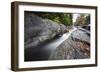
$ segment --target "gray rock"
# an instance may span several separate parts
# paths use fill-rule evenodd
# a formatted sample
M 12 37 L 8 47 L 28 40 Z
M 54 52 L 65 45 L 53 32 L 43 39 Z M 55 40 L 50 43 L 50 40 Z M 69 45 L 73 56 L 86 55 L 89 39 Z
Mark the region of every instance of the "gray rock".
M 85 33 L 86 32 L 79 29 L 77 29 L 77 30 L 73 32 L 69 38 L 65 40 L 62 44 L 58 46 L 54 52 L 52 52 L 49 58 L 49 60 L 56 60 L 71 59 L 83 59 L 90 58 L 90 36 L 89 36 Z
M 74 39 L 78 39 L 85 42 L 90 43 L 90 37 L 87 33 L 87 32 L 81 29 L 76 30 L 73 34 L 72 32 L 72 38 Z
M 48 19 L 44 19 L 32 13 L 27 13 L 26 11 L 25 15 L 25 19 L 24 23 L 25 21 L 24 29 L 25 27 L 24 34 L 25 34 L 24 37 L 25 44 L 23 45 L 25 45 L 25 49 L 28 48 L 36 46 L 43 42 L 47 40 L 49 40 L 60 34 L 67 32 L 66 26 L 62 25 L 64 24 L 59 24 L 53 21 Z

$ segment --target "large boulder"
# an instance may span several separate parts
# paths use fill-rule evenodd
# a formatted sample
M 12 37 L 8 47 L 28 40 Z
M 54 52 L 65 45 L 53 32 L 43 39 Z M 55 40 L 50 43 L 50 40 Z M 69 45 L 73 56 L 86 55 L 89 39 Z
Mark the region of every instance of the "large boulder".
M 83 59 L 90 58 L 90 37 L 87 33 L 87 32 L 80 29 L 78 29 L 72 33 L 69 37 L 69 38 L 64 41 L 63 43 L 58 46 L 54 52 L 52 52 L 49 58 L 49 60 L 56 60 L 71 59 Z
M 25 19 L 24 23 L 25 21 L 24 29 L 25 27 L 24 34 L 25 38 L 24 36 L 25 45 L 24 43 L 25 47 L 25 49 L 34 47 L 40 44 L 41 43 L 46 41 L 49 40 L 53 39 L 54 37 L 60 34 L 62 34 L 66 32 L 67 32 L 66 26 L 62 24 L 59 24 L 53 21 L 48 19 L 44 19 L 38 16 L 33 13 L 29 13 L 25 12 Z

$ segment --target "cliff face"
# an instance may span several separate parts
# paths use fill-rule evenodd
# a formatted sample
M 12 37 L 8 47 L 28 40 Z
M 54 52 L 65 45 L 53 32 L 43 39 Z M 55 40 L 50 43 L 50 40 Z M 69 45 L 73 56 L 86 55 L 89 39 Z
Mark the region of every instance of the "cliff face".
M 67 32 L 66 26 L 62 25 L 64 24 L 59 24 L 55 22 L 48 19 L 42 19 L 42 18 L 37 16 L 32 13 L 25 13 L 25 22 L 24 20 L 25 23 L 24 28 L 25 28 L 24 32 L 25 36 L 24 34 L 25 38 L 24 36 L 25 44 L 25 48 L 28 48 L 33 47 L 47 40 L 50 40 L 56 36 L 60 34 L 62 34 L 66 32 Z

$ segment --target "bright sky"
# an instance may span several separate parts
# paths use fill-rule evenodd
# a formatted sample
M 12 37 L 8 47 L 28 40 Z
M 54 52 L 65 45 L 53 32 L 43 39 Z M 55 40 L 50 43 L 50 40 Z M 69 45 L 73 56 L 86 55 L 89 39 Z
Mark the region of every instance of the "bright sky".
M 73 24 L 75 22 L 77 18 L 80 14 L 73 14 Z

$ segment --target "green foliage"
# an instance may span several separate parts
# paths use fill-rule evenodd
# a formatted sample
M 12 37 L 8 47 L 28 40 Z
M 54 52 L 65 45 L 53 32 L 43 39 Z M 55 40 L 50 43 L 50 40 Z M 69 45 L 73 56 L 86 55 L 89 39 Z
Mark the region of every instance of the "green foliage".
M 70 13 L 57 13 L 43 12 L 37 12 L 33 13 L 45 19 L 49 19 L 54 21 L 58 23 L 64 24 L 64 25 L 68 26 L 72 25 L 72 14 Z
M 65 14 L 61 14 L 63 15 L 62 18 L 62 23 L 68 25 L 72 25 L 72 14 L 63 13 Z
M 85 24 L 90 24 L 90 15 L 89 15 L 87 16 L 86 17 Z

